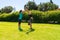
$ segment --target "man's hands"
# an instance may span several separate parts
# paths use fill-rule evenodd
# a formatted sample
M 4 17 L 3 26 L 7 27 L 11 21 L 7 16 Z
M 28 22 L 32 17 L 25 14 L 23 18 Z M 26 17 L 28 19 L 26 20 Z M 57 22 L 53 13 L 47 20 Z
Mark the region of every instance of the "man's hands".
M 33 20 L 33 17 L 30 18 Z

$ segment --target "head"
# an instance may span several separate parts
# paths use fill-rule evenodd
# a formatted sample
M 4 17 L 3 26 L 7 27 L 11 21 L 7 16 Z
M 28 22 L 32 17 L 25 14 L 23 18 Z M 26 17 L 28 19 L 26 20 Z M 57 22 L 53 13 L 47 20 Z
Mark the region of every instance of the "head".
M 23 11 L 21 10 L 18 12 L 21 13 Z
M 29 10 L 29 6 L 25 5 L 25 6 L 24 10 L 27 11 Z

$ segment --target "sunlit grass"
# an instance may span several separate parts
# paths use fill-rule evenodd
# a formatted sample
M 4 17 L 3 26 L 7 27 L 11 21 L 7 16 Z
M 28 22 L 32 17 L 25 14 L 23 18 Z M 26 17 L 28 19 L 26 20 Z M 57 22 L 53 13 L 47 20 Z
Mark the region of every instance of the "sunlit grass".
M 28 34 L 25 33 L 29 30 L 29 27 L 27 23 L 22 23 L 22 27 L 23 31 L 22 32 L 18 30 L 18 25 L 17 27 L 18 23 L 16 22 L 0 22 L 0 40 L 60 40 L 60 25 L 58 24 L 43 24 L 39 23 L 41 24 L 35 23 L 33 23 L 33 28 L 36 30 L 32 32 L 28 32 L 30 33 Z

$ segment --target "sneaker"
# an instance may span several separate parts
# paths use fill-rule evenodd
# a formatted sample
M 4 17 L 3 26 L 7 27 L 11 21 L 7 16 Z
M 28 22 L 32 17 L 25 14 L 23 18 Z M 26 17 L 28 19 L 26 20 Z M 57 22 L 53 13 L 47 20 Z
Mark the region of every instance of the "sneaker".
M 20 31 L 23 31 L 23 29 L 19 28 Z
M 36 29 L 31 29 L 30 27 L 30 31 L 34 31 Z

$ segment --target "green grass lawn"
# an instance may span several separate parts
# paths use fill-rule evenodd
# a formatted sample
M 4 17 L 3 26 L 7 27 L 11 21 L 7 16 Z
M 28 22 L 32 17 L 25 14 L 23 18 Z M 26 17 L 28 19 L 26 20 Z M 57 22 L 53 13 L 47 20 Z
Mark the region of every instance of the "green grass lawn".
M 22 32 L 18 30 L 18 25 L 17 27 L 18 23 L 16 22 L 0 22 L 0 40 L 60 40 L 60 25 L 58 24 L 40 24 L 42 23 L 38 24 L 39 23 L 33 23 L 33 27 L 35 30 L 36 31 L 29 32 L 29 26 L 28 27 L 27 23 L 22 23 L 22 27 L 23 31 Z M 28 31 L 28 34 L 25 33 L 27 33 Z

